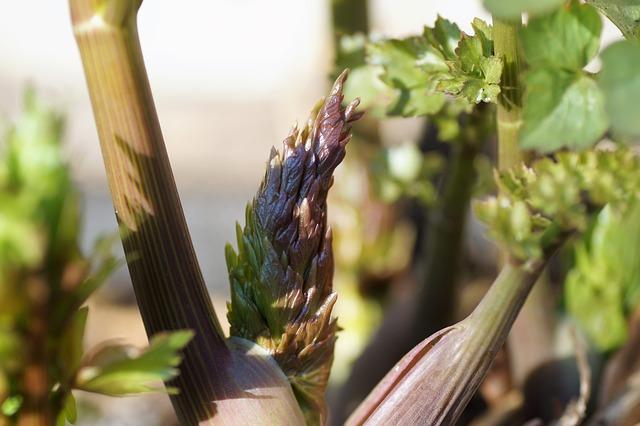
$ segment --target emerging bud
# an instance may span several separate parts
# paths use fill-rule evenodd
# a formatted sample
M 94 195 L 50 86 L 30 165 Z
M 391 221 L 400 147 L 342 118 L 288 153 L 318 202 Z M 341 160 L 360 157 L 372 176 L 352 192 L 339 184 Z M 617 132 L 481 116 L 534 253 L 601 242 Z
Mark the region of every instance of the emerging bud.
M 272 149 L 264 179 L 253 201 L 247 206 L 245 228 L 237 231 L 238 254 L 228 244 L 226 254 L 231 286 L 231 301 L 228 314 L 232 335 L 254 341 L 269 351 L 287 376 L 309 423 L 321 423 L 325 415 L 324 393 L 332 362 L 337 324 L 330 314 L 337 297 L 332 289 L 333 263 L 330 228 L 327 224 L 327 193 L 333 182 L 333 172 L 345 155 L 345 146 L 350 138 L 350 124 L 363 115 L 355 110 L 359 103 L 358 98 L 343 109 L 343 85 L 347 76 L 346 70 L 337 79 L 328 97 L 314 109 L 306 125 L 300 130 L 295 126 L 284 141 L 282 152 Z

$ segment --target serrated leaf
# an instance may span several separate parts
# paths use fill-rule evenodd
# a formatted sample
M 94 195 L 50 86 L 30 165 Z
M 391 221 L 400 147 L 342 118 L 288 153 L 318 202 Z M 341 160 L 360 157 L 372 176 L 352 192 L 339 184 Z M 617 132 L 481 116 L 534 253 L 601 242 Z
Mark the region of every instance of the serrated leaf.
M 190 331 L 177 331 L 177 332 L 158 334 L 153 337 L 148 348 L 140 352 L 128 345 L 112 345 L 104 347 L 84 362 L 85 365 L 78 374 L 75 385 L 77 389 L 113 396 L 120 396 L 160 391 L 154 382 L 170 380 L 178 374 L 177 367 L 181 360 L 180 351 L 192 338 L 194 334 Z
M 496 102 L 497 96 L 500 92 L 500 81 L 502 70 L 502 59 L 492 56 L 493 48 L 490 28 L 482 21 L 476 20 L 473 26 L 477 33 L 473 37 L 463 34 L 455 51 L 457 56 L 455 60 L 446 62 L 450 69 L 450 76 L 444 76 L 438 84 L 438 89 L 450 94 L 457 95 L 465 99 L 472 104 L 483 102 Z
M 586 0 L 587 3 L 595 7 L 620 29 L 623 35 L 628 39 L 636 39 L 640 38 L 640 0 Z
M 456 24 L 438 15 L 433 28 L 425 27 L 423 31 L 423 35 L 429 42 L 442 56 L 443 60 L 456 60 L 455 50 L 462 35 L 462 32 Z
M 480 102 L 495 102 L 500 90 L 499 84 L 502 70 L 502 59 L 493 56 L 492 28 L 483 21 L 476 18 L 472 24 L 476 35 L 470 36 L 462 33 L 457 25 L 445 19 L 438 17 L 433 27 L 425 27 L 422 36 L 414 36 L 403 39 L 389 39 L 367 44 L 367 61 L 370 67 L 378 67 L 383 70 L 379 75 L 380 81 L 392 88 L 396 89 L 397 95 L 390 103 L 387 114 L 406 116 L 433 115 L 441 111 L 446 101 L 444 94 L 454 95 L 456 99 L 466 102 L 469 107 Z
M 482 70 L 480 67 L 480 62 L 492 53 L 492 48 L 485 45 L 486 41 L 483 36 L 472 36 L 464 35 L 460 41 L 456 50 L 457 58 L 459 62 L 459 68 L 466 73 L 478 76 L 482 76 Z
M 634 137 L 640 136 L 640 101 L 640 72 L 640 47 L 636 42 L 628 41 L 622 41 L 613 44 L 604 50 L 601 56 L 602 60 L 602 70 L 599 76 L 598 81 L 606 97 L 606 109 L 609 115 L 613 130 L 621 134 Z
M 493 41 L 493 31 L 492 27 L 483 20 L 478 18 L 474 18 L 471 25 L 474 30 L 474 34 L 479 37 L 483 38 L 483 45 L 486 47 L 487 51 L 486 50 L 487 55 L 492 54 L 492 46 L 489 42 Z
M 429 81 L 428 75 L 422 67 L 427 68 L 431 71 L 439 71 L 446 72 L 448 68 L 442 59 L 437 56 L 423 37 L 415 36 L 402 39 L 388 39 L 367 45 L 367 56 L 369 64 L 382 66 L 384 70 L 382 80 L 394 87 L 411 88 L 423 86 Z
M 604 97 L 596 82 L 584 73 L 572 73 L 544 68 L 529 72 L 526 76 L 526 89 L 523 114 L 524 122 L 520 136 L 520 145 L 524 148 L 547 152 L 564 147 L 579 149 L 589 147 L 599 140 L 608 128 L 608 121 L 604 106 Z
M 389 115 L 414 116 L 432 114 L 440 110 L 445 101 L 444 95 L 433 90 L 434 76 L 448 71 L 446 64 L 433 51 L 422 37 L 412 37 L 405 39 L 392 39 L 370 44 L 367 49 L 367 55 L 369 63 L 374 66 L 379 66 L 384 70 L 379 79 L 398 91 L 388 109 Z
M 522 14 L 526 13 L 532 16 L 544 14 L 552 11 L 560 7 L 564 4 L 565 0 L 540 0 L 536 1 L 524 0 L 511 0 L 507 1 L 501 0 L 484 0 L 484 5 L 489 12 L 494 16 L 504 20 L 512 21 L 521 20 Z
M 521 33 L 522 44 L 526 59 L 531 67 L 544 67 L 574 71 L 581 70 L 597 53 L 599 48 L 602 29 L 602 21 L 597 11 L 591 6 L 572 2 L 568 8 L 561 9 L 551 14 L 531 19 Z

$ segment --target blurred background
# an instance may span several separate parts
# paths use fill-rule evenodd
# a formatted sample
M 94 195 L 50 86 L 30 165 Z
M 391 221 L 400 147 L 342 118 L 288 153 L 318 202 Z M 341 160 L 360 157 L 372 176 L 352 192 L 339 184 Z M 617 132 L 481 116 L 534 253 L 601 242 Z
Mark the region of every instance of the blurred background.
M 311 106 L 327 89 L 334 59 L 331 0 L 302 1 L 298 0 L 193 0 L 189 1 L 145 0 L 139 15 L 139 31 L 145 60 L 168 151 L 201 267 L 222 321 L 229 290 L 223 251 L 225 243 L 234 240 L 235 221 L 243 222 L 245 205 L 257 189 L 271 145 L 278 146 L 295 120 L 304 121 Z M 29 84 L 36 89 L 40 98 L 66 115 L 65 152 L 84 197 L 83 241 L 88 248 L 98 235 L 117 231 L 81 63 L 72 34 L 66 0 L 0 0 L 0 121 L 11 121 L 20 111 L 23 91 Z M 473 17 L 491 20 L 478 0 L 439 1 L 409 0 L 369 0 L 367 7 L 370 33 L 396 37 L 421 32 L 423 25 L 431 25 L 439 14 L 455 22 L 466 32 Z M 100 291 L 89 319 L 88 346 L 108 338 L 121 337 L 138 344 L 146 341 L 126 269 L 122 267 Z M 100 404 L 115 404 L 108 417 L 90 420 L 90 424 L 162 424 L 162 416 L 170 412 L 167 397 L 157 395 L 109 401 L 98 398 Z M 419 138 L 424 124 L 418 119 L 390 119 L 378 124 L 382 144 L 390 146 Z M 605 44 L 619 35 L 608 21 L 605 26 Z M 414 237 L 410 232 L 401 236 L 409 241 Z M 355 343 L 360 350 L 363 342 Z

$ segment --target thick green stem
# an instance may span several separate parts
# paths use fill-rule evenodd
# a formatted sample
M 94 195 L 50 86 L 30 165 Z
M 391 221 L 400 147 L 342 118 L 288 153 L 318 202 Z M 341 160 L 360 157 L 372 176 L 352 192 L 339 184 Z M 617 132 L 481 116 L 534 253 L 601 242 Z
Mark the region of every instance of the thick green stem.
M 521 80 L 523 67 L 517 32 L 521 30 L 521 22 L 511 23 L 493 18 L 493 30 L 495 54 L 503 59 L 504 66 L 501 84 L 502 90 L 497 109 L 498 155 L 498 169 L 503 170 L 508 169 L 524 161 L 530 160 L 528 155 L 518 148 L 518 133 L 522 123 L 522 95 L 524 91 Z M 516 382 L 522 382 L 531 369 L 549 357 L 552 339 L 553 319 L 547 315 L 549 302 L 553 297 L 543 275 L 540 284 L 535 287 L 513 328 L 511 349 L 512 372 Z
M 511 23 L 502 21 L 494 17 L 493 21 L 494 55 L 503 59 L 503 70 L 501 88 L 497 109 L 498 163 L 500 170 L 509 168 L 523 160 L 523 154 L 518 146 L 518 134 L 522 121 L 522 89 L 520 81 L 521 65 L 521 59 L 518 38 L 518 32 L 521 27 L 521 23 Z
M 198 265 L 171 170 L 144 65 L 137 32 L 136 15 L 143 0 L 70 0 L 74 32 L 79 48 L 89 89 L 116 216 L 122 230 L 124 248 L 136 296 L 148 335 L 168 330 L 191 329 L 195 331 L 195 339 L 186 347 L 179 377 L 172 383 L 180 392 L 170 397 L 182 424 L 193 424 L 211 417 L 213 408 L 209 405 L 224 379 L 224 365 L 229 359 L 230 355 Z
M 334 64 L 341 62 L 339 44 L 341 35 L 363 34 L 368 35 L 369 31 L 369 15 L 368 0 L 331 0 L 331 8 L 332 28 L 334 55 Z M 380 144 L 379 125 L 379 120 L 370 114 L 366 114 L 364 117 L 354 124 L 353 133 L 356 137 L 355 140 L 363 139 L 368 143 L 375 144 L 376 146 Z
M 474 162 L 486 138 L 482 131 L 488 108 L 477 108 L 470 117 L 469 123 L 461 130 L 462 134 L 459 141 L 453 146 L 452 163 L 438 207 L 431 212 L 428 219 L 424 251 L 427 255 L 417 293 L 416 315 L 413 325 L 414 330 L 411 344 L 414 345 L 429 335 L 453 322 L 454 316 L 456 283 L 462 255 L 465 226 L 474 184 L 477 176 Z
M 498 352 L 508 333 L 510 328 L 523 305 L 533 285 L 542 271 L 544 263 L 539 261 L 536 265 L 514 265 L 510 262 L 507 262 L 487 293 L 472 313 L 465 321 L 474 324 L 474 328 L 479 337 L 485 342 L 483 346 L 493 352 Z M 498 344 L 493 342 L 503 342 Z
M 360 33 L 367 34 L 369 31 L 368 4 L 368 0 L 331 0 L 333 29 L 334 38 L 344 34 L 349 34 Z

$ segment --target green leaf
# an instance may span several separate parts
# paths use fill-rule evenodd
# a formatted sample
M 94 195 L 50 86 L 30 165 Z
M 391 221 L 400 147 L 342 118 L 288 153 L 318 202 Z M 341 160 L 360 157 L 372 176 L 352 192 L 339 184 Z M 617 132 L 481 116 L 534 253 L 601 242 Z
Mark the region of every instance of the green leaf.
M 148 348 L 140 352 L 130 346 L 122 345 L 110 345 L 99 350 L 83 363 L 85 365 L 78 374 L 75 386 L 78 389 L 107 395 L 120 396 L 158 391 L 162 390 L 153 382 L 170 380 L 178 374 L 177 366 L 182 362 L 178 351 L 184 348 L 194 335 L 191 331 L 177 331 L 177 332 L 158 334 L 153 337 Z M 166 391 L 172 392 L 173 388 Z
M 443 94 L 434 91 L 435 80 L 434 76 L 448 71 L 447 66 L 430 47 L 422 37 L 411 37 L 406 39 L 391 39 L 369 44 L 367 48 L 367 55 L 369 63 L 374 66 L 379 66 L 384 70 L 380 76 L 381 80 L 389 86 L 399 91 L 387 112 L 391 115 L 414 116 L 432 114 L 438 112 L 444 104 L 445 98 Z
M 425 27 L 423 31 L 423 35 L 427 40 L 441 55 L 444 60 L 456 60 L 456 55 L 455 50 L 462 35 L 462 33 L 456 24 L 438 15 L 433 28 Z
M 58 414 L 57 425 L 59 426 L 63 426 L 67 424 L 67 422 L 74 425 L 77 421 L 77 406 L 76 401 L 73 395 L 69 392 L 68 396 L 66 397 L 62 411 Z
M 532 16 L 540 15 L 550 12 L 564 4 L 565 0 L 539 0 L 535 1 L 525 0 L 511 0 L 507 1 L 501 0 L 484 0 L 484 5 L 489 12 L 494 16 L 507 21 L 517 21 L 521 20 L 522 14 L 526 13 Z
M 9 206 L 0 214 L 5 215 L 0 234 L 22 233 L 29 227 L 36 230 L 16 240 L 23 241 L 6 251 L 14 260 L 27 250 L 33 252 L 32 248 L 36 246 L 34 235 L 38 234 L 40 254 L 27 261 L 22 266 L 32 266 L 45 260 L 48 264 L 64 264 L 79 257 L 78 243 L 79 215 L 78 195 L 72 183 L 69 169 L 65 162 L 61 147 L 63 121 L 57 113 L 43 106 L 37 101 L 33 92 L 29 90 L 25 94 L 24 111 L 20 118 L 7 133 L 3 155 L 0 159 L 0 196 L 8 198 Z M 6 211 L 13 208 L 13 215 L 18 215 L 19 221 Z M 0 235 L 0 244 L 5 245 L 7 241 Z M 4 206 L 8 203 L 3 199 L 0 204 Z M 17 259 L 16 265 L 22 264 L 21 259 Z
M 21 196 L 9 193 L 0 194 L 0 254 L 0 271 L 4 266 L 13 268 L 22 267 L 33 267 L 42 262 L 45 252 L 46 241 L 44 229 L 33 218 L 35 207 L 32 199 L 28 196 Z
M 526 89 L 523 114 L 524 122 L 520 136 L 520 145 L 524 148 L 547 152 L 564 147 L 580 149 L 589 147 L 599 140 L 608 128 L 608 121 L 604 106 L 604 97 L 596 82 L 590 77 L 581 72 L 571 73 L 542 68 L 526 74 Z
M 70 380 L 79 368 L 84 351 L 83 349 L 84 335 L 88 312 L 88 307 L 83 307 L 76 312 L 69 326 L 64 331 L 59 344 L 59 364 L 62 370 L 62 374 L 65 380 Z
M 368 65 L 366 61 L 366 47 L 369 39 L 363 34 L 341 36 L 338 42 L 334 78 L 338 76 L 344 69 L 350 69 L 350 73 L 344 87 L 344 95 L 346 99 L 352 99 L 359 97 L 361 101 L 360 106 L 376 116 L 385 116 L 385 110 L 389 104 L 396 96 L 393 89 L 384 83 L 380 78 L 383 72 L 383 68 L 379 66 Z
M 445 96 L 441 93 L 433 93 L 429 94 L 425 88 L 415 88 L 413 89 L 400 89 L 393 103 L 387 108 L 387 114 L 393 116 L 399 116 L 408 117 L 421 116 L 434 114 L 441 110 L 446 101 Z
M 559 10 L 551 14 L 531 19 L 521 34 L 523 48 L 528 64 L 533 67 L 544 67 L 574 71 L 581 70 L 598 52 L 602 27 L 602 21 L 597 11 L 591 6 L 572 2 L 570 6 Z
M 9 417 L 15 415 L 21 407 L 24 398 L 20 395 L 14 395 L 5 399 L 0 406 L 0 412 L 5 416 Z
M 640 137 L 640 131 L 640 91 L 640 47 L 636 42 L 628 41 L 622 41 L 610 45 L 602 54 L 602 69 L 598 80 L 606 99 L 606 109 L 609 115 L 613 130 L 627 136 Z
M 411 88 L 424 86 L 429 80 L 429 76 L 424 70 L 446 72 L 448 68 L 444 62 L 433 50 L 423 37 L 413 36 L 403 39 L 389 39 L 369 44 L 367 48 L 367 57 L 370 64 L 383 66 L 384 72 L 381 79 L 386 83 L 395 87 Z
M 493 30 L 491 26 L 484 21 L 478 18 L 474 18 L 471 24 L 474 31 L 475 36 L 479 38 L 482 41 L 484 54 L 486 56 L 493 54 Z
M 475 32 L 473 36 L 466 35 L 453 23 L 445 19 L 438 17 L 433 27 L 425 27 L 422 36 L 414 36 L 402 39 L 389 39 L 368 43 L 366 49 L 366 57 L 370 70 L 370 74 L 361 74 L 370 82 L 377 69 L 381 70 L 379 80 L 396 91 L 396 96 L 389 102 L 388 115 L 414 116 L 433 115 L 441 111 L 447 99 L 445 94 L 453 95 L 458 100 L 463 100 L 468 108 L 480 102 L 495 102 L 500 91 L 500 81 L 502 70 L 502 60 L 493 55 L 492 28 L 483 21 L 475 19 L 472 24 Z M 365 89 L 374 87 L 369 83 L 364 85 L 364 93 L 381 92 L 378 90 Z M 352 55 L 341 55 L 346 58 L 360 58 L 356 53 Z
M 638 292 L 640 288 L 640 265 L 637 241 L 640 237 L 640 207 L 637 203 L 626 215 L 617 214 L 607 207 L 598 216 L 591 234 L 578 243 L 575 254 L 575 267 L 569 272 L 565 285 L 565 298 L 568 310 L 580 323 L 599 349 L 606 350 L 617 349 L 627 338 L 627 327 L 628 317 L 638 306 Z
M 594 6 L 612 22 L 616 25 L 627 39 L 636 39 L 640 38 L 640 0 L 586 0 L 587 3 Z
M 470 36 L 463 33 L 455 50 L 455 56 L 446 62 L 449 68 L 449 74 L 441 76 L 437 88 L 443 92 L 461 97 L 472 105 L 482 102 L 496 102 L 497 96 L 500 92 L 500 81 L 502 70 L 502 60 L 492 55 L 493 51 L 492 32 L 491 28 L 483 21 L 476 18 L 472 24 L 476 35 Z
M 74 307 L 79 307 L 100 287 L 117 268 L 123 265 L 124 261 L 113 256 L 113 246 L 120 238 L 116 233 L 99 237 L 95 242 L 89 261 L 93 269 L 87 278 L 75 289 L 70 297 L 74 303 Z
M 572 1 L 569 6 L 550 14 L 531 19 L 521 36 L 526 59 L 531 68 L 525 77 L 525 91 L 523 115 L 524 122 L 520 136 L 521 147 L 546 152 L 565 147 L 577 149 L 589 147 L 598 141 L 607 130 L 608 120 L 604 107 L 604 97 L 596 83 L 581 69 L 598 53 L 602 22 L 597 12 L 593 7 Z
M 476 34 L 472 36 L 462 33 L 459 41 L 455 50 L 455 56 L 447 61 L 450 73 L 441 78 L 437 88 L 442 91 L 466 99 L 471 105 L 483 102 L 496 102 L 497 96 L 500 92 L 500 81 L 502 70 L 502 59 L 492 56 L 493 52 L 492 29 L 485 22 L 476 18 L 472 24 Z
M 503 244 L 511 256 L 523 261 L 538 259 L 563 240 L 562 235 L 576 234 L 586 230 L 592 216 L 606 206 L 618 215 L 627 214 L 638 201 L 640 194 L 640 158 L 630 149 L 620 147 L 613 151 L 590 150 L 581 152 L 563 151 L 536 161 L 529 166 L 521 165 L 496 174 L 496 182 L 499 188 L 499 195 L 476 204 L 476 212 L 479 218 L 488 225 L 489 232 Z M 638 300 L 638 291 L 630 291 L 628 300 Z

